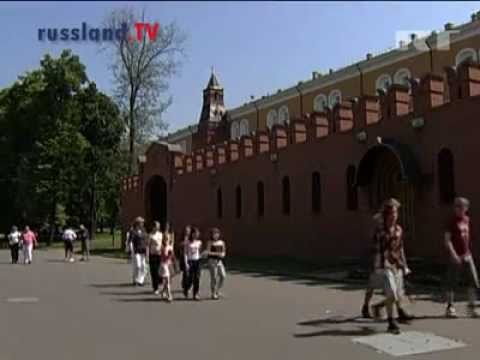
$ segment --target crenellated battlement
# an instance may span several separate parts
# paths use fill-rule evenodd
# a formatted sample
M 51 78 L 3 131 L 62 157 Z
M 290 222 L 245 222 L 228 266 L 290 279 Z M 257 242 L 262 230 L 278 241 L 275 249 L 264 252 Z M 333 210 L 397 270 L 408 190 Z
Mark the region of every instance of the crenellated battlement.
M 330 110 L 305 114 L 300 118 L 293 119 L 288 125 L 275 124 L 270 130 L 261 130 L 253 132 L 236 140 L 228 140 L 196 150 L 191 154 L 169 151 L 173 159 L 174 174 L 178 176 L 215 169 L 220 172 L 222 167 L 231 164 L 246 161 L 256 157 L 288 150 L 290 147 L 313 142 L 320 142 L 329 137 L 350 133 L 360 142 L 360 133 L 367 133 L 369 128 L 385 121 L 405 121 L 405 126 L 414 126 L 408 119 L 421 118 L 445 104 L 480 95 L 480 65 L 466 63 L 458 68 L 451 67 L 445 70 L 445 75 L 429 74 L 420 79 L 411 79 L 411 87 L 395 84 L 376 96 L 367 95 L 343 101 Z M 123 191 L 138 191 L 138 175 L 123 179 Z

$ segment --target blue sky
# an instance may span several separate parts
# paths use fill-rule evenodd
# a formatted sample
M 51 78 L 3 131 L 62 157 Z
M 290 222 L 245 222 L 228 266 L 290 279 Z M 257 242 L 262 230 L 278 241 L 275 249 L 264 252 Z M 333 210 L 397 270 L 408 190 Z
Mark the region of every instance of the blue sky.
M 102 90 L 109 93 L 113 86 L 106 56 L 98 51 L 98 47 L 90 43 L 74 44 L 39 42 L 37 38 L 37 28 L 54 27 L 78 27 L 84 20 L 91 26 L 99 26 L 108 10 L 121 6 L 146 7 L 149 18 L 162 24 L 175 21 L 189 36 L 186 46 L 187 57 L 179 75 L 172 79 L 170 92 L 173 97 L 173 104 L 164 115 L 170 131 L 197 122 L 201 109 L 202 91 L 209 77 L 213 65 L 225 90 L 226 105 L 230 108 L 246 103 L 251 95 L 258 97 L 295 84 L 310 77 L 312 72 L 341 67 L 364 58 L 367 52 L 377 53 L 395 45 L 397 31 L 411 31 L 440 30 L 446 22 L 461 23 L 468 21 L 472 12 L 480 10 L 480 2 L 270 2 L 139 2 L 135 3 L 105 2 L 32 2 L 20 3 L 0 3 L 0 41 L 3 45 L 0 55 L 0 87 L 8 86 L 23 72 L 38 67 L 40 59 L 45 53 L 58 54 L 65 47 L 71 47 L 87 67 L 89 78 L 95 81 Z

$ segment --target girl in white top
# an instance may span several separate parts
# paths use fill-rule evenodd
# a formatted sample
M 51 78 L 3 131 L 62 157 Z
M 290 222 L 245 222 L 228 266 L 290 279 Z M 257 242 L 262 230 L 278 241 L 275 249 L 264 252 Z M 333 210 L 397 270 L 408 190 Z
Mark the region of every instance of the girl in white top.
M 184 288 L 184 294 L 186 298 L 188 298 L 189 292 L 193 285 L 193 296 L 195 300 L 200 300 L 199 294 L 199 290 L 201 270 L 200 264 L 202 243 L 200 239 L 200 232 L 198 228 L 193 228 L 189 241 L 185 243 L 184 254 L 185 266 L 187 274 L 187 277 Z
M 18 230 L 17 226 L 13 226 L 11 231 L 8 236 L 9 248 L 10 246 L 12 264 L 16 264 L 18 263 L 19 253 L 20 242 L 22 237 L 22 235 Z
M 151 280 L 153 291 L 156 296 L 160 294 L 159 287 L 161 283 L 160 272 L 160 265 L 162 245 L 162 241 L 164 237 L 162 232 L 160 230 L 160 223 L 155 220 L 153 231 L 149 236 L 147 242 L 148 242 L 149 262 Z

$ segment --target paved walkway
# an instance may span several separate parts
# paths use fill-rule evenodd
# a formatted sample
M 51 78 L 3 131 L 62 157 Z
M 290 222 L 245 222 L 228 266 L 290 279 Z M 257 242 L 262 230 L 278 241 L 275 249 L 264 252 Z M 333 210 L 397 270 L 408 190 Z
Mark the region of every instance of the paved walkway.
M 320 284 L 313 280 L 305 281 L 267 277 L 260 274 L 238 272 L 228 276 L 225 292 L 227 298 L 219 302 L 206 300 L 200 302 L 184 301 L 178 290 L 179 278 L 173 280 L 178 300 L 171 304 L 164 303 L 150 294 L 150 288 L 139 289 L 130 286 L 130 266 L 123 261 L 96 257 L 89 263 L 66 264 L 62 260 L 62 251 L 37 251 L 32 266 L 9 265 L 9 254 L 0 250 L 0 360 L 44 360 L 109 359 L 122 360 L 159 358 L 207 360 L 214 359 L 243 360 L 247 359 L 280 360 L 340 359 L 371 360 L 392 358 L 362 345 L 353 343 L 352 338 L 384 331 L 385 324 L 356 318 L 364 293 L 355 286 Z M 465 348 L 403 358 L 408 359 L 475 359 L 480 349 L 480 320 L 461 319 L 449 320 L 442 319 L 443 305 L 433 301 L 418 301 L 415 305 L 415 313 L 424 315 L 426 319 L 418 320 L 404 329 L 431 332 L 437 335 L 461 340 L 469 345 Z M 203 295 L 207 295 L 208 275 L 205 271 L 202 280 Z

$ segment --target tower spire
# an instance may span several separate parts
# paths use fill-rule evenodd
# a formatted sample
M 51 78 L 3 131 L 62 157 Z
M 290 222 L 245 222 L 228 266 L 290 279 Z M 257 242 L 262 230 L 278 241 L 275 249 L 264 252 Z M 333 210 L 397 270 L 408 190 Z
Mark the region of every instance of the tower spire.
M 222 89 L 217 77 L 215 74 L 215 70 L 213 64 L 211 67 L 211 74 L 207 87 L 207 89 Z

